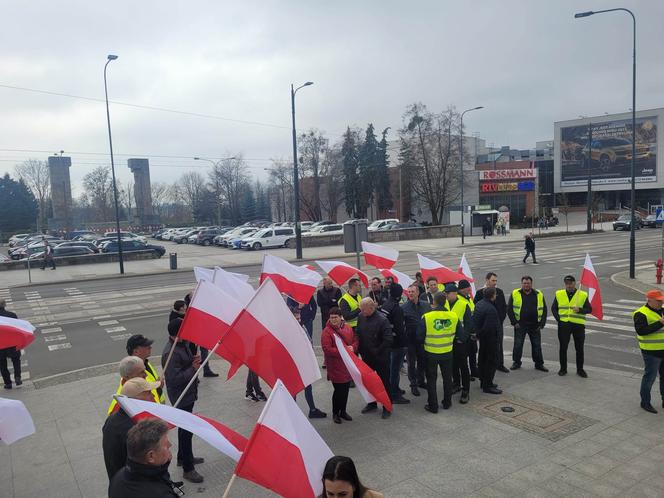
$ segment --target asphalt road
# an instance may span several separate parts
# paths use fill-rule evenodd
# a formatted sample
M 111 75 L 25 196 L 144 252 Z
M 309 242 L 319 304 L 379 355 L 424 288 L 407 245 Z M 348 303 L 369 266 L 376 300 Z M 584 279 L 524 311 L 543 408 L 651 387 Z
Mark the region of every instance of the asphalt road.
M 155 339 L 153 354 L 160 354 L 165 343 L 167 318 L 173 301 L 182 298 L 195 284 L 192 272 L 185 272 L 54 284 L 0 291 L 12 300 L 11 309 L 38 326 L 37 338 L 23 357 L 24 368 L 33 380 L 91 366 L 115 362 L 125 355 L 125 339 L 136 332 Z M 535 287 L 541 289 L 550 305 L 554 291 L 562 286 L 562 277 L 567 274 L 579 275 L 586 252 L 590 253 L 600 278 L 605 307 L 605 319 L 602 323 L 591 317 L 587 326 L 586 365 L 634 372 L 642 370 L 642 362 L 631 325 L 630 313 L 642 300 L 642 295 L 611 283 L 610 275 L 628 268 L 628 232 L 609 232 L 600 234 L 554 237 L 537 240 L 538 265 L 522 264 L 523 242 L 515 242 L 433 251 L 429 250 L 421 253 L 455 269 L 464 251 L 479 285 L 488 270 L 499 274 L 499 286 L 507 292 L 520 285 L 520 277 L 526 273 L 533 277 Z M 641 230 L 637 235 L 637 267 L 646 267 L 659 257 L 661 249 L 661 235 L 659 230 Z M 552 317 L 542 337 L 545 360 L 557 360 L 558 345 L 555 324 Z M 395 269 L 413 275 L 418 270 L 416 252 L 403 252 Z M 260 267 L 253 265 L 232 270 L 250 275 L 250 282 L 256 286 Z M 505 329 L 505 351 L 511 353 L 513 330 L 508 325 Z M 574 352 L 570 343 L 569 360 L 573 370 Z M 316 321 L 315 333 L 320 334 L 320 321 Z M 524 355 L 529 356 L 530 346 L 525 344 Z M 347 261 L 354 265 L 354 256 Z

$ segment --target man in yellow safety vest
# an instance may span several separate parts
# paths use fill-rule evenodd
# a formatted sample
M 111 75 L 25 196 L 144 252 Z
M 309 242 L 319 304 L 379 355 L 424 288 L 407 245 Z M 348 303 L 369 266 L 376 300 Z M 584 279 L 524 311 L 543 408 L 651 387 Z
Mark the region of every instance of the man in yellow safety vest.
M 640 389 L 641 407 L 651 413 L 658 413 L 651 403 L 651 389 L 659 372 L 660 380 L 660 393 L 664 404 L 664 322 L 663 311 L 664 293 L 659 290 L 651 290 L 646 293 L 647 303 L 633 312 L 633 319 L 638 342 L 644 361 L 644 371 Z
M 567 374 L 567 351 L 571 336 L 573 338 L 576 355 L 576 361 L 577 375 L 583 378 L 587 378 L 587 374 L 583 368 L 584 358 L 585 325 L 586 317 L 592 310 L 587 293 L 576 288 L 576 280 L 572 275 L 568 275 L 563 278 L 565 288 L 556 291 L 551 310 L 554 317 L 558 323 L 558 336 L 560 347 L 559 352 L 560 368 L 558 375 L 563 376 Z
M 354 330 L 356 329 L 360 313 L 360 309 L 359 305 L 362 298 L 361 291 L 361 281 L 357 278 L 351 278 L 348 283 L 348 292 L 344 293 L 339 301 L 339 306 L 343 317 L 346 323 Z
M 507 305 L 507 314 L 514 329 L 513 363 L 510 369 L 517 370 L 521 368 L 521 360 L 526 334 L 530 339 L 532 350 L 532 358 L 535 364 L 535 369 L 548 373 L 548 369 L 544 367 L 544 363 L 541 345 L 541 331 L 546 324 L 547 308 L 542 292 L 532 287 L 532 277 L 524 275 L 521 279 L 521 288 L 513 290 Z
M 452 383 L 453 349 L 455 337 L 463 335 L 463 326 L 455 312 L 445 310 L 446 300 L 445 293 L 440 292 L 434 295 L 434 302 L 432 310 L 423 314 L 418 331 L 418 339 L 424 346 L 426 369 L 428 400 L 425 410 L 434 413 L 438 413 L 438 400 L 436 387 L 437 379 L 437 371 L 440 367 L 443 384 L 443 398 L 442 405 L 443 409 L 449 409 L 452 403 L 453 381 Z

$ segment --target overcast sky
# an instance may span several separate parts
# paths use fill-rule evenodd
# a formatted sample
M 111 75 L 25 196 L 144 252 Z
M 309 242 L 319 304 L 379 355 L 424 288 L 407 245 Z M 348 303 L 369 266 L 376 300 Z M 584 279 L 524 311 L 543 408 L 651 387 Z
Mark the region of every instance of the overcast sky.
M 297 93 L 298 130 L 316 126 L 335 142 L 348 124 L 363 127 L 372 121 L 378 131 L 391 126 L 394 139 L 406 106 L 419 100 L 436 112 L 452 104 L 459 109 L 483 105 L 486 109 L 466 115 L 467 133 L 476 132 L 490 144 L 532 148 L 538 140 L 553 139 L 553 121 L 625 111 L 631 106 L 631 18 L 620 12 L 574 20 L 575 11 L 626 6 L 637 15 L 637 109 L 664 107 L 664 66 L 662 62 L 664 3 L 656 0 L 610 2 L 589 0 L 362 1 L 133 1 L 117 0 L 109 2 L 35 0 L 5 3 L 0 41 L 0 172 L 12 172 L 15 164 L 29 158 L 43 159 L 60 149 L 73 158 L 71 172 L 75 195 L 80 192 L 80 179 L 96 165 L 109 163 L 102 69 L 109 53 L 120 55 L 108 68 L 109 98 L 114 101 L 209 115 L 208 118 L 111 104 L 111 119 L 118 177 L 130 179 L 127 157 L 150 157 L 152 181 L 172 181 L 192 167 L 205 172 L 211 165 L 187 159 L 196 156 L 216 158 L 243 153 L 253 173 L 264 177 L 271 158 L 291 158 L 289 84 L 314 80 L 315 84 Z M 97 99 L 88 100 L 10 89 L 6 85 Z

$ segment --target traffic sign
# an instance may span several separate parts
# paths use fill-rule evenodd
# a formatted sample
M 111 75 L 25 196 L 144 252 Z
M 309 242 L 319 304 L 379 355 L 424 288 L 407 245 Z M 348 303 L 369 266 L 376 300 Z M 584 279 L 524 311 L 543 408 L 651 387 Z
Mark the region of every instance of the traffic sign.
M 664 221 L 664 209 L 660 208 L 658 208 L 656 214 L 656 221 Z

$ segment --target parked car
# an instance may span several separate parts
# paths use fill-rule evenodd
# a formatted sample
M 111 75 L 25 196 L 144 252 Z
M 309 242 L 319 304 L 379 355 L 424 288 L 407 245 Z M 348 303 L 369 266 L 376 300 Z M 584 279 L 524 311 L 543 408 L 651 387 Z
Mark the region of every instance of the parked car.
M 310 227 L 312 229 L 319 226 L 329 225 L 334 224 L 332 221 L 326 220 L 321 220 L 323 221 L 318 221 L 313 223 Z
M 332 224 L 328 225 L 320 225 L 314 228 L 310 231 L 302 235 L 307 237 L 323 235 L 334 235 L 343 233 L 343 225 L 339 224 Z
M 642 220 L 642 225 L 645 227 L 655 228 L 662 225 L 662 220 L 658 221 L 657 218 L 656 214 L 651 214 L 646 217 L 646 218 Z
M 0 263 L 11 261 L 11 258 L 1 253 L 0 254 Z
M 23 259 L 36 253 L 44 252 L 43 251 L 44 246 L 43 243 L 33 243 L 26 247 L 19 247 L 14 249 L 10 254 L 11 259 L 16 260 Z M 57 241 L 54 245 L 65 241 Z
M 93 242 L 85 241 L 67 241 L 69 242 L 64 242 L 54 247 L 54 249 L 60 248 L 71 247 L 86 247 L 90 249 L 94 253 L 98 253 L 99 249 Z
M 25 233 L 21 233 L 23 234 L 16 234 L 10 237 L 8 241 L 9 248 L 10 247 L 12 247 L 17 243 L 25 239 L 31 235 L 32 234 Z
M 631 230 L 631 214 L 627 214 L 619 216 L 617 220 L 613 222 L 613 231 L 620 230 Z M 642 224 L 641 216 L 637 213 L 635 213 L 635 229 L 640 229 Z
M 252 231 L 238 236 L 234 236 L 230 239 L 226 239 L 226 247 L 230 249 L 241 249 L 241 241 L 245 238 L 249 237 L 255 234 L 259 229 L 255 229 Z
M 219 229 L 206 229 L 200 231 L 197 235 L 196 244 L 206 246 L 210 246 L 213 242 L 214 237 L 221 234 Z
M 378 219 L 380 220 L 376 220 L 369 225 L 367 229 L 369 231 L 375 231 L 388 224 L 400 223 L 398 219 Z
M 144 237 L 131 232 L 121 231 L 120 232 L 120 237 L 123 239 L 135 239 L 140 241 L 144 243 L 147 243 L 147 241 Z M 117 238 L 117 236 L 118 232 L 112 231 L 110 232 L 106 232 L 103 237 L 113 237 Z
M 384 231 L 398 229 L 414 228 L 418 228 L 422 226 L 421 224 L 414 222 L 405 222 L 401 223 L 392 223 L 384 225 L 377 231 Z
M 201 231 L 197 229 L 193 230 L 189 230 L 185 232 L 180 232 L 173 236 L 172 241 L 178 244 L 187 243 L 189 242 L 189 237 L 196 235 Z
M 219 240 L 219 245 L 223 247 L 229 247 L 229 241 L 238 238 L 245 238 L 255 233 L 258 229 L 254 227 L 248 226 L 241 226 L 222 235 Z
M 262 229 L 250 236 L 242 239 L 241 244 L 241 248 L 251 250 L 259 250 L 263 248 L 274 247 L 293 247 L 295 240 L 295 231 L 291 228 L 265 228 L 267 229 Z
M 144 244 L 137 240 L 133 239 L 122 239 L 122 248 L 123 252 L 134 252 L 150 250 L 154 251 L 160 259 L 166 252 L 164 246 L 149 244 Z M 112 240 L 104 244 L 100 251 L 103 253 L 114 253 L 118 252 L 118 245 L 117 240 Z
M 344 222 L 343 221 L 343 225 L 352 224 L 356 222 L 363 222 L 369 224 L 369 223 L 368 219 L 358 219 L 352 218 L 354 219 L 350 219 Z
M 62 244 L 53 249 L 53 257 L 77 256 L 88 255 L 96 253 L 92 249 L 86 246 L 66 246 L 62 247 Z M 42 251 L 30 255 L 30 259 L 39 259 L 43 258 L 43 249 Z
M 160 240 L 171 240 L 172 237 L 175 233 L 177 229 L 175 228 L 169 228 L 164 232 L 162 233 L 160 237 L 161 237 Z

